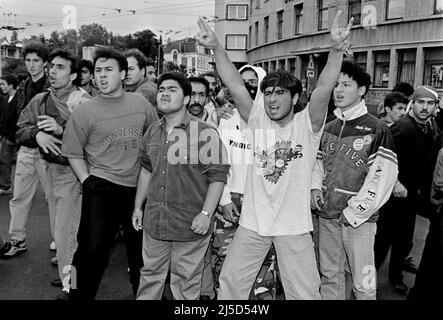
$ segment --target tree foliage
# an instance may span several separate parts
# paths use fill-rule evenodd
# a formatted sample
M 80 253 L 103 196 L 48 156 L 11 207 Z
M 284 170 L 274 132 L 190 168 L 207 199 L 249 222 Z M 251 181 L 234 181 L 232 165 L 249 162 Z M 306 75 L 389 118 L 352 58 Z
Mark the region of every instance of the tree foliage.
M 96 23 L 90 24 L 81 26 L 79 32 L 81 41 L 83 46 L 94 46 L 95 44 L 102 45 L 109 45 L 109 34 L 105 27 L 101 25 Z

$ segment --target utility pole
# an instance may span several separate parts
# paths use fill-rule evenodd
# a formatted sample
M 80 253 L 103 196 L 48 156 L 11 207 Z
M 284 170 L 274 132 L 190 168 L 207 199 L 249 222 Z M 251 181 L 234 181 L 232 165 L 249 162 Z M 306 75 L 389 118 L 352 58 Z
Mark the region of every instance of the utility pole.
M 158 46 L 158 58 L 157 56 L 158 61 L 158 65 L 157 72 L 159 76 L 161 73 L 162 57 L 162 36 L 160 35 Z

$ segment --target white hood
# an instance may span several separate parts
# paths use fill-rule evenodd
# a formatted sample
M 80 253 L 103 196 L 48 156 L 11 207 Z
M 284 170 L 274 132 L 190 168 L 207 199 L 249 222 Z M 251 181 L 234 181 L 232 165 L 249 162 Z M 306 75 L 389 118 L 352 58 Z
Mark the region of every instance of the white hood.
M 260 89 L 260 86 L 262 81 L 266 75 L 267 75 L 265 70 L 263 68 L 250 65 L 243 65 L 239 70 L 240 74 L 246 68 L 254 70 L 258 77 L 258 87 L 256 96 L 254 102 L 254 104 L 261 103 L 263 100 L 263 94 Z

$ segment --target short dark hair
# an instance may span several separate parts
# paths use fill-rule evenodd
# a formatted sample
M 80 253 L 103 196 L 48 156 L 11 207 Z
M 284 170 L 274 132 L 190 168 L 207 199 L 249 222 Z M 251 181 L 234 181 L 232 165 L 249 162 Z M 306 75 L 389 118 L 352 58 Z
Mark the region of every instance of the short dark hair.
M 386 95 L 386 96 L 383 104 L 385 108 L 388 107 L 392 109 L 393 106 L 397 103 L 403 103 L 407 105 L 409 102 L 409 101 L 408 97 L 404 94 L 400 92 L 393 92 Z
M 102 58 L 106 59 L 112 59 L 116 60 L 119 65 L 120 71 L 124 71 L 127 72 L 128 70 L 128 63 L 126 57 L 119 51 L 113 48 L 109 47 L 102 47 L 98 49 L 97 49 L 94 56 L 94 60 L 93 64 L 95 68 L 95 66 L 97 61 L 98 60 Z
M 84 69 L 83 68 L 83 67 L 87 68 L 90 73 L 93 74 L 94 74 L 94 66 L 92 62 L 90 60 L 82 59 L 80 63 L 80 70 Z
M 76 79 L 74 79 L 72 83 L 76 86 L 80 86 L 81 84 L 81 71 L 79 59 L 70 52 L 68 50 L 60 49 L 56 49 L 50 53 L 49 58 L 49 63 L 50 61 L 51 63 L 54 58 L 58 57 L 62 58 L 71 62 L 70 69 L 70 74 L 75 74 L 77 75 Z
M 23 56 L 25 59 L 28 54 L 34 53 L 38 56 L 44 61 L 42 62 L 48 62 L 49 52 L 48 50 L 44 44 L 40 42 L 35 41 L 26 45 L 23 50 Z
M 207 96 L 209 96 L 209 83 L 206 79 L 201 76 L 197 77 L 190 77 L 188 78 L 191 83 L 191 89 L 192 87 L 192 82 L 195 82 L 203 84 L 205 87 L 205 91 Z
M 341 73 L 348 75 L 351 78 L 357 83 L 358 87 L 363 87 L 363 85 L 366 89 L 365 92 L 362 97 L 363 98 L 367 93 L 371 84 L 372 84 L 371 78 L 369 74 L 361 67 L 355 63 L 350 61 L 344 61 L 341 68 Z
M 133 57 L 137 62 L 139 69 L 143 69 L 144 68 L 147 66 L 147 59 L 145 55 L 138 49 L 137 48 L 133 48 L 124 52 L 124 54 L 126 58 Z
M 410 84 L 406 82 L 401 82 L 397 84 L 396 84 L 393 89 L 392 92 L 398 92 L 403 93 L 406 97 L 410 97 L 414 92 L 414 87 Z
M 299 79 L 298 79 L 288 72 L 284 70 L 279 69 L 266 75 L 262 81 L 260 85 L 260 89 L 263 93 L 267 87 L 280 87 L 289 90 L 292 98 L 297 94 L 301 94 L 303 90 L 302 84 Z
M 7 81 L 5 82 L 9 85 L 12 85 L 14 90 L 17 89 L 18 84 L 19 82 L 18 77 L 13 74 L 6 74 L 1 77 L 2 80 Z
M 191 96 L 192 92 L 192 88 L 191 83 L 188 78 L 186 78 L 184 74 L 180 72 L 174 71 L 172 72 L 163 73 L 160 77 L 158 81 L 158 88 L 161 86 L 162 82 L 166 81 L 167 80 L 173 80 L 179 83 L 179 84 L 183 91 L 185 97 L 187 96 Z
M 156 65 L 154 60 L 150 58 L 147 58 L 146 61 L 146 67 L 150 66 L 154 66 L 152 67 L 156 68 Z

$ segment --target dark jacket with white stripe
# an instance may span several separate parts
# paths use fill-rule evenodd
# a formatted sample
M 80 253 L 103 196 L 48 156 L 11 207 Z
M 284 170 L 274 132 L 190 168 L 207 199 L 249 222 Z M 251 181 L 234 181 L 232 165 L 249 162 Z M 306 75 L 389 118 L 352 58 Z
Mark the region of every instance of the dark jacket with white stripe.
M 353 227 L 357 227 L 366 221 L 373 222 L 377 221 L 379 208 L 389 199 L 398 175 L 398 165 L 391 133 L 385 123 L 367 112 L 364 99 L 360 104 L 349 110 L 342 113 L 340 109 L 335 109 L 336 119 L 326 124 L 320 146 L 318 160 L 314 169 L 312 189 L 321 189 L 323 184 L 325 203 L 323 209 L 319 214 L 321 217 L 331 219 L 338 218 L 343 214 Z

